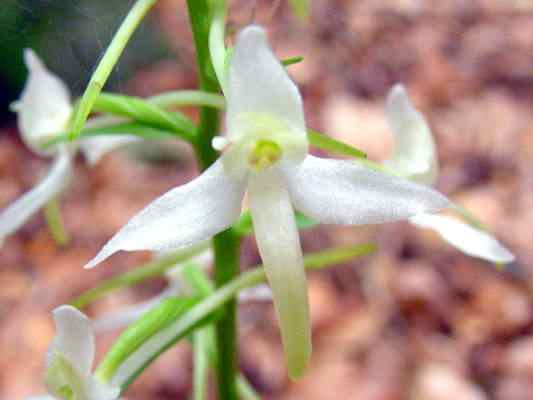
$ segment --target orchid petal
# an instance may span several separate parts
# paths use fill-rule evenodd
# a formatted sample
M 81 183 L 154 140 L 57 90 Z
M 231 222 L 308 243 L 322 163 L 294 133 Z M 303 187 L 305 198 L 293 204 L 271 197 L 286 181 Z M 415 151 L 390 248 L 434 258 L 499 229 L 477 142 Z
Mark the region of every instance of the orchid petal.
M 44 151 L 39 147 L 41 143 L 51 138 L 56 134 L 64 130 L 69 120 L 72 109 L 68 88 L 58 77 L 49 71 L 35 53 L 30 49 L 25 49 L 24 54 L 25 63 L 29 71 L 29 75 L 19 101 L 14 104 L 13 109 L 18 112 L 18 125 L 23 139 L 27 146 L 37 153 L 50 154 L 50 150 Z
M 299 237 L 289 196 L 281 176 L 273 169 L 268 169 L 249 177 L 249 201 L 255 232 L 257 244 L 265 267 L 266 274 L 273 292 L 274 302 L 280 323 L 281 332 L 289 375 L 294 378 L 300 377 L 306 369 L 311 353 L 311 338 L 306 279 Z
M 295 208 L 316 221 L 327 224 L 344 224 L 348 225 L 373 224 L 402 220 L 424 212 L 436 212 L 448 206 L 449 202 L 443 195 L 425 186 L 414 183 L 367 168 L 355 162 L 320 158 L 309 155 L 296 170 L 287 170 L 290 194 Z
M 67 184 L 70 178 L 72 166 L 71 156 L 68 152 L 64 151 L 59 154 L 47 176 L 37 185 L 14 202 L 0 213 L 0 241 L 8 235 L 12 234 L 18 229 L 47 202 L 62 191 Z
M 182 248 L 206 239 L 227 228 L 239 217 L 241 209 L 241 202 L 244 195 L 245 185 L 245 180 L 233 180 L 226 175 L 221 160 L 218 160 L 201 175 L 189 183 L 171 190 L 154 201 L 128 222 L 103 248 L 84 268 L 92 268 L 119 250 L 154 250 L 159 251 Z
M 446 241 L 466 254 L 496 263 L 508 263 L 514 260 L 514 255 L 507 249 L 495 238 L 489 234 L 448 216 L 431 214 L 420 214 L 408 219 L 411 223 L 418 227 L 431 229 L 435 231 Z
M 115 149 L 143 140 L 137 136 L 129 135 L 99 135 L 97 136 L 87 137 L 79 141 L 79 145 L 89 165 L 92 166 L 99 162 L 102 157 Z
M 269 47 L 265 31 L 258 26 L 252 25 L 243 29 L 238 37 L 230 66 L 227 108 L 227 127 L 230 137 L 241 130 L 240 123 L 243 122 L 242 117 L 251 114 L 258 115 L 272 115 L 282 120 L 297 135 L 306 140 L 306 133 L 302 101 L 298 89 Z
M 90 324 L 90 320 L 81 312 L 77 309 L 69 305 L 64 305 L 54 309 L 53 314 L 54 320 L 56 327 L 56 335 L 50 353 L 50 357 L 54 357 L 55 352 L 61 354 L 76 370 L 82 376 L 87 376 L 90 374 L 95 352 L 94 337 Z
M 431 186 L 436 180 L 438 173 L 438 162 L 432 133 L 424 117 L 412 104 L 404 87 L 398 84 L 391 89 L 388 96 L 386 106 L 386 117 L 389 125 L 395 137 L 395 145 L 392 158 L 385 162 L 386 166 L 398 172 L 411 180 Z

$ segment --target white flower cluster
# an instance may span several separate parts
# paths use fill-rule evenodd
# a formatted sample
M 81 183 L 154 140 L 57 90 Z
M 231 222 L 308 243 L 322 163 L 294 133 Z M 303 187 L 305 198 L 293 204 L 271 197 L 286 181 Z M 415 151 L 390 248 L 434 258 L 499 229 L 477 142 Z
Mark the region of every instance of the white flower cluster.
M 395 174 L 381 172 L 360 161 L 318 158 L 309 154 L 306 126 L 300 92 L 269 47 L 264 29 L 250 25 L 239 34 L 230 65 L 227 86 L 226 137 L 214 140 L 214 147 L 224 150 L 220 159 L 197 178 L 162 195 L 129 221 L 85 267 L 93 267 L 120 250 L 140 250 L 163 251 L 183 248 L 208 239 L 231 226 L 240 217 L 243 197 L 247 193 L 258 247 L 265 267 L 280 325 L 290 375 L 297 378 L 305 371 L 311 352 L 311 341 L 306 279 L 299 236 L 294 215 L 296 209 L 320 223 L 353 225 L 374 224 L 404 220 L 421 227 L 434 229 L 446 240 L 467 254 L 496 262 L 511 262 L 514 256 L 489 234 L 450 217 L 434 213 L 453 206 L 444 196 L 431 188 L 438 176 L 438 164 L 432 134 L 424 118 L 412 105 L 403 87 L 398 85 L 390 91 L 386 108 L 386 117 L 396 138 L 396 145 L 392 156 L 384 165 Z M 10 234 L 47 201 L 63 189 L 70 174 L 73 156 L 78 146 L 93 163 L 109 150 L 134 139 L 130 137 L 93 139 L 76 143 L 74 147 L 59 145 L 43 152 L 41 144 L 66 129 L 72 110 L 68 92 L 64 84 L 46 69 L 30 50 L 24 55 L 30 75 L 21 98 L 13 108 L 19 113 L 19 127 L 26 144 L 40 154 L 55 154 L 56 160 L 49 175 L 36 187 L 0 214 L 0 239 Z M 110 400 L 118 397 L 118 389 L 104 386 L 90 374 L 94 351 L 92 333 L 86 317 L 72 307 L 64 306 L 53 311 L 58 333 L 51 348 L 47 370 L 47 381 L 50 392 L 55 398 L 93 400 Z M 120 324 L 130 321 L 155 303 L 150 302 L 109 320 L 107 325 Z M 179 290 L 174 283 L 156 301 Z M 263 287 L 261 296 L 270 297 Z

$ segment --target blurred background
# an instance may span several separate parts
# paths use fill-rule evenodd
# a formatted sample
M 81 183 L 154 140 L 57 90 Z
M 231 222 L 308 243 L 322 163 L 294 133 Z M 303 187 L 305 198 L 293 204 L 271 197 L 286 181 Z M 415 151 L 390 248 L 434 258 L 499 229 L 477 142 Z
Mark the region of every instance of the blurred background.
M 388 156 L 392 142 L 383 114 L 384 97 L 393 83 L 403 82 L 436 135 L 442 171 L 437 188 L 474 213 L 518 258 L 500 271 L 491 264 L 464 256 L 429 231 L 416 229 L 404 223 L 359 228 L 317 227 L 302 234 L 304 249 L 317 250 L 328 246 L 376 241 L 381 250 L 375 255 L 309 276 L 315 352 L 309 373 L 295 384 L 287 379 L 273 307 L 268 303 L 246 304 L 240 308 L 240 367 L 265 399 L 453 400 L 533 400 L 533 63 L 533 2 L 529 0 L 336 0 L 312 0 L 312 16 L 308 25 L 295 20 L 285 1 L 230 0 L 229 33 L 253 21 L 266 25 L 276 53 L 281 57 L 304 55 L 305 61 L 288 69 L 301 87 L 309 126 L 356 145 L 378 161 Z M 5 242 L 0 254 L 0 399 L 17 399 L 44 392 L 42 381 L 45 353 L 54 329 L 49 311 L 100 281 L 151 259 L 147 253 L 123 253 L 91 272 L 80 269 L 112 234 L 153 198 L 198 173 L 187 146 L 151 146 L 143 151 L 115 152 L 92 169 L 78 159 L 74 180 L 62 198 L 62 210 L 72 241 L 67 248 L 56 247 L 40 213 Z M 82 92 L 96 63 L 133 1 L 117 0 L 1 0 L 0 15 L 0 203 L 1 209 L 33 186 L 45 173 L 51 161 L 35 156 L 21 142 L 8 104 L 19 96 L 27 72 L 22 63 L 22 48 L 33 47 L 52 71 L 66 80 L 75 98 Z M 194 54 L 183 0 L 161 0 L 133 38 L 106 89 L 145 97 L 168 90 L 196 87 Z M 187 344 L 179 344 L 150 366 L 126 394 L 128 399 L 187 399 L 191 388 L 191 354 Z M 165 282 L 156 280 L 110 295 L 87 310 L 91 317 L 159 294 Z M 242 257 L 244 267 L 260 262 L 252 238 L 244 243 Z M 98 336 L 100 355 L 110 345 L 118 331 Z

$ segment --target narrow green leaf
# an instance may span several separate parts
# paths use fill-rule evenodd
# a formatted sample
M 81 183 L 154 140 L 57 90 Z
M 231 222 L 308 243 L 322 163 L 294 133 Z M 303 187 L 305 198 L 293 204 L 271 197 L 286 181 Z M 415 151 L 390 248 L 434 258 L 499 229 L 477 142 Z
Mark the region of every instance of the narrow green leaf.
M 78 138 L 81 139 L 93 136 L 110 135 L 131 135 L 140 137 L 147 140 L 152 140 L 175 139 L 176 135 L 172 132 L 152 127 L 144 124 L 132 122 L 125 122 L 91 128 L 86 128 L 82 130 Z M 45 149 L 56 144 L 69 141 L 68 133 L 60 133 L 54 138 L 43 144 L 43 148 Z
M 148 339 L 152 337 L 158 332 L 166 328 L 187 311 L 200 301 L 201 297 L 186 297 L 184 298 L 167 298 L 162 300 L 160 304 L 149 311 L 138 320 L 127 328 L 120 336 L 111 348 L 95 372 L 96 376 L 104 382 L 110 382 L 120 366 L 127 358 L 138 350 Z
M 194 140 L 196 126 L 187 117 L 180 113 L 176 112 L 171 112 L 164 110 L 158 106 L 140 98 L 130 96 L 111 94 L 100 94 L 96 100 L 93 110 L 103 112 L 119 116 L 130 118 L 135 121 L 143 123 L 160 129 L 172 131 L 185 140 L 191 142 Z
M 222 95 L 198 90 L 179 90 L 175 91 L 163 92 L 157 95 L 148 98 L 147 100 L 151 103 L 162 108 L 171 108 L 187 106 L 205 106 L 220 109 L 225 109 L 225 99 Z
M 192 342 L 193 340 L 193 400 L 202 400 L 206 399 L 208 371 L 209 367 L 209 359 L 207 345 L 208 347 L 209 333 L 207 330 L 209 327 L 201 329 L 197 329 L 193 334 Z
M 311 145 L 318 148 L 332 152 L 360 159 L 366 159 L 367 157 L 366 153 L 348 144 L 339 141 L 333 138 L 313 130 L 308 130 L 308 138 Z
M 203 367 L 197 366 L 196 363 L 203 363 L 202 355 L 196 353 L 202 351 L 208 358 L 208 362 L 214 370 L 218 362 L 218 358 L 215 337 L 215 331 L 214 326 L 209 325 L 194 332 L 193 337 L 194 346 L 193 348 L 195 360 L 194 373 L 198 375 L 198 382 L 194 384 L 193 391 L 195 397 L 200 390 L 202 380 L 201 378 L 203 371 Z M 190 286 L 195 290 L 197 295 L 203 296 L 205 298 L 212 294 L 215 289 L 213 284 L 208 278 L 203 271 L 196 266 L 192 265 L 187 265 L 183 272 Z M 247 400 L 260 400 L 260 397 L 241 372 L 237 377 L 237 388 L 240 398 Z M 199 335 L 197 340 L 201 341 L 202 350 L 199 349 L 200 345 L 194 342 Z M 198 355 L 198 360 L 195 359 Z
M 111 72 L 121 55 L 127 43 L 142 20 L 151 8 L 156 2 L 156 0 L 138 0 L 132 8 L 122 23 L 93 74 L 89 83 L 80 101 L 79 105 L 75 110 L 69 136 L 71 140 L 76 139 L 84 126 L 87 119 L 97 98 L 104 86 Z

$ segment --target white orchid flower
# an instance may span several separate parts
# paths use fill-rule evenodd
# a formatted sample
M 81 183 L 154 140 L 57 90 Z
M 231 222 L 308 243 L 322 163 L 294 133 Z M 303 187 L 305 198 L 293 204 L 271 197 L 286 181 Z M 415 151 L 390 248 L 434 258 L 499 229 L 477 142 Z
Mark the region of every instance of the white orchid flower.
M 111 136 L 104 135 L 81 140 L 75 144 L 62 144 L 43 149 L 43 144 L 66 130 L 72 111 L 72 105 L 68 88 L 57 76 L 50 72 L 31 49 L 25 49 L 24 54 L 24 60 L 29 72 L 28 78 L 19 100 L 11 105 L 12 110 L 18 113 L 18 127 L 24 142 L 31 150 L 42 156 L 53 156 L 55 160 L 49 172 L 42 181 L 12 204 L 0 212 L 0 243 L 7 236 L 13 233 L 50 200 L 63 191 L 68 184 L 72 172 L 75 153 L 78 146 L 85 155 L 90 165 L 96 163 L 107 152 L 139 139 L 129 135 Z
M 93 267 L 120 250 L 160 250 L 184 247 L 206 239 L 229 227 L 240 215 L 243 196 L 247 191 L 258 246 L 272 291 L 279 321 L 290 376 L 297 377 L 303 374 L 311 352 L 311 342 L 306 280 L 299 237 L 294 215 L 294 207 L 320 223 L 369 224 L 405 219 L 420 213 L 437 211 L 448 205 L 448 201 L 432 189 L 375 171 L 353 161 L 317 158 L 309 154 L 302 102 L 299 91 L 270 49 L 263 29 L 257 26 L 249 26 L 239 33 L 229 71 L 226 123 L 227 145 L 222 157 L 193 181 L 170 191 L 154 201 L 127 223 L 85 267 Z
M 392 157 L 385 162 L 385 166 L 413 181 L 428 185 L 434 185 L 438 175 L 438 164 L 433 136 L 428 124 L 421 113 L 415 109 L 410 100 L 406 91 L 402 85 L 395 85 L 390 91 L 386 105 L 386 116 L 390 127 L 395 136 L 395 147 Z M 416 226 L 434 230 L 446 241 L 466 254 L 497 263 L 508 263 L 514 260 L 513 254 L 508 250 L 495 238 L 489 234 L 449 216 L 425 213 L 410 217 L 409 221 Z
M 90 373 L 94 359 L 95 348 L 94 335 L 91 329 L 89 319 L 73 306 L 63 305 L 52 311 L 56 328 L 56 334 L 47 354 L 45 380 L 50 395 L 30 397 L 34 400 L 40 399 L 85 400 L 112 400 L 117 399 L 120 393 L 120 389 L 101 382 Z

